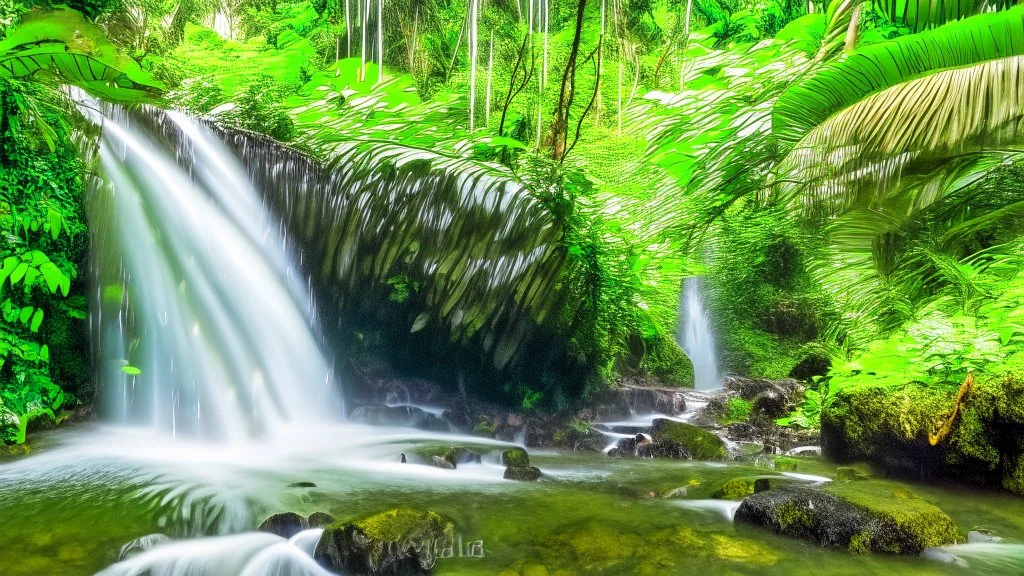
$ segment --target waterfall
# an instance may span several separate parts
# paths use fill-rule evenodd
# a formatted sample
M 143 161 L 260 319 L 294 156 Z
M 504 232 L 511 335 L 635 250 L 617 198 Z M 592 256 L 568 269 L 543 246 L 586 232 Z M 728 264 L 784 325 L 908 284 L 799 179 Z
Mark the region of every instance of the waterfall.
M 680 306 L 680 316 L 677 340 L 693 364 L 696 390 L 712 390 L 720 387 L 721 379 L 716 356 L 713 336 L 707 312 L 703 305 L 698 278 L 692 277 L 685 280 Z
M 337 419 L 344 411 L 328 365 L 311 330 L 313 310 L 305 283 L 292 261 L 278 222 L 271 217 L 239 162 L 207 127 L 182 114 L 145 109 L 133 114 L 116 108 L 101 114 L 85 105 L 103 129 L 98 153 L 105 183 L 97 187 L 90 202 L 94 239 L 94 297 L 92 327 L 98 356 L 100 408 L 105 419 L 116 423 L 152 426 L 178 436 L 239 440 L 270 434 L 280 427 Z

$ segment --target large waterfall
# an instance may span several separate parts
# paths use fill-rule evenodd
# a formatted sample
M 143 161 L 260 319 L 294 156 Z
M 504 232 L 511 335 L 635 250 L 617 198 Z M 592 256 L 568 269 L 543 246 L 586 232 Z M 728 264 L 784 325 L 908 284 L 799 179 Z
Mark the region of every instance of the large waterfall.
M 281 426 L 336 419 L 342 414 L 341 396 L 312 330 L 312 308 L 305 282 L 292 261 L 283 235 L 235 158 L 207 127 L 182 114 L 147 115 L 114 109 L 101 113 L 87 106 L 103 128 L 99 156 L 105 182 L 93 194 L 91 214 L 94 223 L 95 297 L 93 320 L 94 340 L 99 357 L 101 411 L 107 421 L 154 426 L 177 435 L 234 440 L 264 435 Z M 181 135 L 172 149 L 155 132 L 172 128 Z
M 707 312 L 704 306 L 698 278 L 692 277 L 685 280 L 680 305 L 680 315 L 678 339 L 680 345 L 692 361 L 695 379 L 695 390 L 712 390 L 720 387 L 722 378 L 718 365 L 713 334 Z

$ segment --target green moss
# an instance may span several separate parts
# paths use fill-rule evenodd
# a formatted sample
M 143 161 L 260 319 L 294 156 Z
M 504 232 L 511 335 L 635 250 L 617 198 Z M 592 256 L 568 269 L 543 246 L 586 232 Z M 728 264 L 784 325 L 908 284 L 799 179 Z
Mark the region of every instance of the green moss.
M 786 501 L 778 507 L 776 518 L 780 527 L 783 532 L 795 529 L 807 528 L 813 525 L 813 515 L 806 509 L 798 503 L 793 501 Z
M 712 498 L 737 501 L 741 500 L 754 493 L 754 483 L 750 480 L 741 478 L 737 478 L 726 481 L 723 485 L 713 496 Z
M 681 446 L 692 459 L 699 460 L 728 460 L 729 454 L 724 442 L 721 438 L 712 433 L 692 425 L 665 419 L 656 419 L 652 428 L 652 439 L 657 443 L 668 443 Z
M 935 506 L 903 489 L 893 489 L 874 481 L 829 485 L 827 491 L 867 510 L 883 522 L 883 528 L 877 531 L 872 542 L 872 550 L 895 553 L 917 553 L 926 548 L 946 545 L 963 540 L 963 536 L 954 522 L 947 514 Z M 857 542 L 858 546 L 863 546 L 864 542 Z
M 997 485 L 1015 493 L 1024 494 L 1024 474 L 1019 463 L 1024 448 L 1013 441 L 1024 421 L 1024 386 L 1014 373 L 991 373 L 978 376 L 973 391 L 963 402 L 952 431 L 936 445 L 930 445 L 929 434 L 935 432 L 937 422 L 946 417 L 953 408 L 958 387 L 955 383 L 944 386 L 926 386 L 914 384 L 892 387 L 875 386 L 840 389 L 829 396 L 822 411 L 822 444 L 826 455 L 839 460 L 865 459 L 891 471 L 929 477 L 947 477 L 960 481 Z
M 798 459 L 790 457 L 779 456 L 774 459 L 774 469 L 778 471 L 795 471 L 798 469 L 800 461 Z
M 867 531 L 860 531 L 851 538 L 848 549 L 851 553 L 860 554 L 870 553 L 871 549 L 871 534 Z
M 502 464 L 508 467 L 519 468 L 529 467 L 530 463 L 529 456 L 526 450 L 517 447 L 507 450 L 502 453 L 501 460 Z
M 720 423 L 724 425 L 735 423 L 746 422 L 749 418 L 753 410 L 753 402 L 737 397 L 729 399 L 726 404 L 724 413 L 720 419 Z
M 368 537 L 379 542 L 393 542 L 404 540 L 416 539 L 418 535 L 429 535 L 452 532 L 453 528 L 452 524 L 434 512 L 422 512 L 409 508 L 402 507 L 377 514 L 353 523 L 357 527 Z M 339 526 L 335 523 L 332 527 Z

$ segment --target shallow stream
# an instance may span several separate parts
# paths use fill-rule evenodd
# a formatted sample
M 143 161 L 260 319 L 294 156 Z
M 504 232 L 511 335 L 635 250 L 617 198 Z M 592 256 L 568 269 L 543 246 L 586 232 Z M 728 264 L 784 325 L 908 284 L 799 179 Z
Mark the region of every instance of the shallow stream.
M 438 575 L 651 574 L 1019 574 L 1024 566 L 1024 500 L 1002 494 L 878 479 L 858 480 L 882 493 L 914 493 L 948 512 L 964 532 L 981 529 L 1004 539 L 998 544 L 968 544 L 928 553 L 929 558 L 861 555 L 826 549 L 730 521 L 735 504 L 709 498 L 726 479 L 768 477 L 772 483 L 815 482 L 835 475 L 835 466 L 816 458 L 801 458 L 795 474 L 773 471 L 770 460 L 723 464 L 682 461 L 614 459 L 595 453 L 532 452 L 531 459 L 546 475 L 536 484 L 502 480 L 499 451 L 508 444 L 475 437 L 442 435 L 405 429 L 345 425 L 280 435 L 274 442 L 215 445 L 173 441 L 151 431 L 90 425 L 41 434 L 31 455 L 0 463 L 0 565 L 5 576 L 91 575 L 116 563 L 122 545 L 147 534 L 160 533 L 187 541 L 165 551 L 146 572 L 119 566 L 104 574 L 231 575 L 252 573 L 240 569 L 273 543 L 290 553 L 254 573 L 295 576 L 318 574 L 316 565 L 296 560 L 306 554 L 266 534 L 214 540 L 209 537 L 252 532 L 264 517 L 276 511 L 327 512 L 341 519 L 354 519 L 399 506 L 434 510 L 454 520 L 457 535 L 449 550 L 442 550 L 434 571 Z M 423 453 L 439 445 L 470 445 L 482 452 L 484 463 L 446 470 L 418 463 Z M 682 487 L 673 499 L 664 493 Z M 410 463 L 399 463 L 404 452 Z

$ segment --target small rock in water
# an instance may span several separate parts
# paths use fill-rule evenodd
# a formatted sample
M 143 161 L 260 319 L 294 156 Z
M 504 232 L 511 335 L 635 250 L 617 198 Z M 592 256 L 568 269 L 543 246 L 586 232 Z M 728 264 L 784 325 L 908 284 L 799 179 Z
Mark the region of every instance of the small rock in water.
M 287 539 L 307 528 L 306 519 L 294 512 L 284 512 L 274 514 L 266 519 L 259 525 L 258 530 L 264 532 L 272 533 Z
M 504 451 L 501 456 L 501 463 L 508 467 L 529 467 L 530 465 L 529 454 L 522 448 L 517 447 Z
M 307 528 L 323 528 L 335 522 L 335 518 L 330 514 L 323 512 L 314 512 L 313 514 L 309 515 L 306 521 Z
M 539 468 L 531 466 L 508 466 L 504 473 L 503 478 L 507 480 L 528 481 L 534 481 L 539 479 L 543 475 Z
M 433 466 L 444 469 L 454 470 L 455 466 L 450 462 L 444 458 L 437 456 L 433 456 L 431 461 Z
M 119 562 L 127 559 L 147 551 L 159 545 L 170 542 L 172 538 L 160 533 L 155 533 L 137 538 L 124 545 L 120 550 L 118 557 Z
M 454 525 L 434 512 L 422 512 L 407 508 L 398 508 L 351 523 L 336 523 L 326 528 L 315 549 L 314 558 L 326 568 L 342 574 L 355 574 L 369 576 L 420 576 L 429 574 L 435 565 L 438 543 L 450 542 L 454 533 Z
M 407 463 L 407 458 L 405 454 L 403 453 L 401 453 L 400 458 L 400 463 Z
M 317 487 L 315 483 L 307 481 L 298 481 L 300 482 L 295 482 L 288 485 L 289 488 L 312 488 Z

